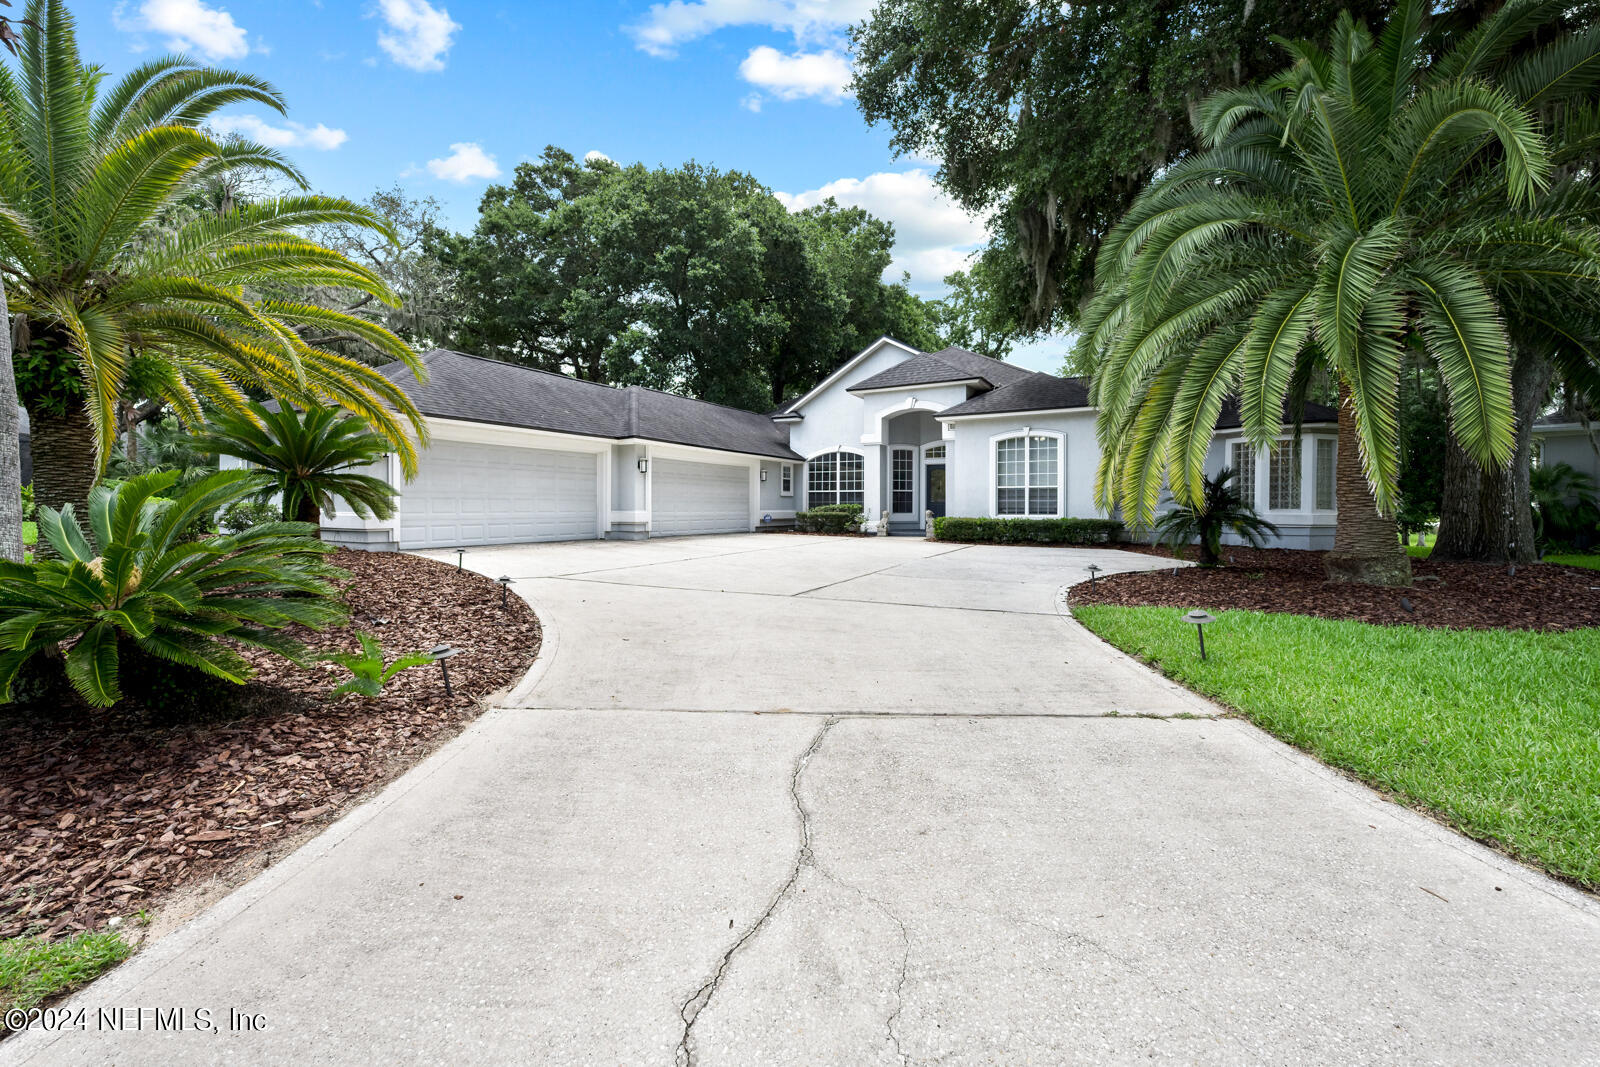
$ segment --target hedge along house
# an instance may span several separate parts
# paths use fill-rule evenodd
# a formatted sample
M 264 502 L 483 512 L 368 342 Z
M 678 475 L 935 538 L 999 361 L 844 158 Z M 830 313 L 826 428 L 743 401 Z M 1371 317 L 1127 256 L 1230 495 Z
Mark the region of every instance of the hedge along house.
M 440 349 L 424 355 L 430 381 L 417 385 L 399 363 L 384 369 L 404 386 L 427 420 L 432 444 L 420 454 L 417 478 L 404 484 L 393 456 L 375 472 L 399 489 L 396 513 L 390 520 L 361 520 L 344 508 L 323 520 L 324 538 L 354 548 L 411 549 L 595 538 L 630 539 L 790 527 L 798 511 L 824 504 L 860 504 L 872 532 L 924 533 L 927 514 L 976 517 L 1105 518 L 1092 497 L 1098 449 L 1086 382 L 1027 370 L 954 347 L 928 354 L 886 337 L 867 347 L 809 392 L 766 416 L 638 387 L 615 388 Z M 1208 459 L 1208 471 L 1242 464 L 1259 510 L 1282 528 L 1286 547 L 1328 548 L 1333 538 L 1334 412 L 1309 404 L 1298 445 L 1290 428 L 1271 449 L 1253 451 L 1240 437 L 1236 410 L 1224 411 Z

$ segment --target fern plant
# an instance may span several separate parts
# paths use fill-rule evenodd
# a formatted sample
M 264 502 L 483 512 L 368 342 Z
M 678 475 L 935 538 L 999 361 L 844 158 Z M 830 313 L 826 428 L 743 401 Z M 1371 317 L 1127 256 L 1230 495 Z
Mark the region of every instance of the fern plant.
M 323 654 L 319 659 L 339 664 L 351 672 L 352 677 L 335 688 L 330 695 L 330 699 L 335 699 L 347 693 L 357 693 L 368 699 L 379 696 L 384 686 L 403 670 L 436 662 L 431 654 L 419 652 L 400 656 L 386 666 L 382 646 L 375 637 L 365 632 L 357 634 L 362 652 L 335 652 Z

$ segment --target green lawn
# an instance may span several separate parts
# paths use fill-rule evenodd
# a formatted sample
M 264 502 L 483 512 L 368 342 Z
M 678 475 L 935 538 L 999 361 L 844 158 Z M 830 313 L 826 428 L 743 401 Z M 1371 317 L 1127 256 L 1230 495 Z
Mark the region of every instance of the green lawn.
M 1552 554 L 1544 557 L 1544 562 L 1559 564 L 1596 570 L 1600 570 L 1600 554 L 1586 553 L 1588 554 Z
M 36 938 L 0 939 L 0 1034 L 6 1029 L 3 1021 L 5 1013 L 13 1009 L 27 1010 L 54 995 L 80 987 L 128 956 L 132 950 L 117 931 L 112 930 L 95 933 L 82 933 L 67 939 L 49 942 Z
M 1406 546 L 1406 551 L 1409 556 L 1416 559 L 1427 559 L 1433 549 L 1432 543 L 1425 545 L 1410 545 Z
M 22 525 L 23 529 L 22 535 L 24 545 L 32 546 L 36 544 L 38 539 L 38 530 L 37 523 L 32 521 L 24 521 Z
M 1199 661 L 1194 628 L 1173 608 L 1090 606 L 1076 607 L 1074 615 L 1098 635 L 1184 684 L 1233 708 L 1279 737 L 1398 796 L 1427 805 L 1476 838 L 1497 841 L 1511 851 L 1592 888 L 1600 888 L 1600 628 L 1557 634 L 1496 631 L 1448 631 L 1238 611 L 1222 612 L 1206 631 L 1209 662 Z

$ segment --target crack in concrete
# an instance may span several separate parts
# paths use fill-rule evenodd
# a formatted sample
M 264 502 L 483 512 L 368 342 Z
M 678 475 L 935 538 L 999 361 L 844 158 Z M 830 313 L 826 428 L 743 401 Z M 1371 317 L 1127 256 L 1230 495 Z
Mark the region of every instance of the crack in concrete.
M 695 1023 L 716 992 L 735 956 L 768 924 L 777 908 L 792 891 L 805 867 L 815 866 L 811 846 L 811 815 L 800 796 L 800 782 L 808 764 L 820 747 L 829 732 L 840 720 L 837 716 L 828 718 L 819 729 L 808 746 L 797 759 L 791 772 L 790 795 L 800 824 L 800 844 L 794 864 L 783 884 L 762 912 L 722 956 L 715 972 L 680 1008 L 680 1016 L 684 1025 L 675 1056 L 677 1067 L 693 1067 L 695 1060 L 692 1038 Z
M 904 1006 L 903 993 L 908 974 L 911 943 L 908 929 L 904 921 L 882 901 L 859 887 L 845 881 L 813 858 L 812 866 L 820 875 L 842 888 L 854 893 L 872 905 L 892 922 L 899 930 L 903 947 L 897 980 L 894 988 L 895 1006 L 885 1020 L 886 1035 L 902 1064 L 908 1067 L 911 1062 L 910 1056 L 902 1047 L 897 1027 Z

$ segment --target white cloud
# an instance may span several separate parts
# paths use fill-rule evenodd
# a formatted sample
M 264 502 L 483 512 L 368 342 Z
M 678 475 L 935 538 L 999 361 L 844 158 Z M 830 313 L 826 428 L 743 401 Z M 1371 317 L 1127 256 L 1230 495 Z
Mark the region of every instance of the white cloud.
M 378 45 L 399 65 L 418 71 L 438 71 L 445 68 L 444 56 L 452 46 L 454 34 L 463 27 L 451 19 L 446 9 L 433 7 L 427 0 L 378 0 L 378 12 L 388 28 L 378 33 Z
M 468 142 L 451 144 L 451 154 L 445 158 L 430 159 L 426 165 L 427 171 L 438 178 L 456 182 L 465 182 L 477 179 L 494 179 L 502 173 L 493 156 L 485 152 L 478 143 Z
M 758 92 L 752 92 L 741 99 L 740 104 L 742 107 L 754 113 L 760 113 L 763 105 L 763 96 Z
M 704 36 L 724 27 L 758 25 L 793 34 L 799 41 L 812 40 L 835 34 L 844 27 L 866 18 L 876 0 L 671 0 L 652 5 L 643 19 L 627 28 L 639 48 L 653 55 L 672 56 L 680 44 Z
M 604 153 L 598 150 L 591 150 L 583 157 L 586 162 L 601 160 L 608 162 L 615 163 L 613 159 Z
M 241 58 L 251 52 L 245 30 L 234 22 L 232 15 L 225 9 L 211 7 L 202 0 L 143 0 L 133 17 L 126 17 L 124 5 L 119 5 L 112 14 L 117 28 L 131 32 L 148 32 L 166 35 L 168 48 L 179 51 L 195 51 L 210 59 Z
M 272 148 L 307 147 L 319 150 L 331 150 L 339 148 L 349 137 L 343 129 L 330 128 L 320 123 L 313 127 L 286 120 L 282 126 L 275 126 L 253 115 L 223 115 L 212 118 L 208 123 L 218 134 L 238 133 L 245 137 Z
M 847 57 L 833 50 L 809 53 L 799 51 L 785 56 L 773 47 L 763 45 L 752 49 L 740 66 L 739 71 L 744 80 L 784 100 L 814 97 L 831 104 L 838 104 L 844 99 L 851 76 L 851 68 Z
M 939 190 L 926 169 L 915 169 L 901 172 L 879 172 L 863 178 L 841 178 L 813 190 L 795 194 L 775 193 L 791 212 L 819 204 L 830 197 L 842 205 L 859 207 L 895 225 L 895 257 L 884 277 L 897 281 L 903 271 L 910 274 L 912 288 L 925 296 L 944 293 L 943 277 L 968 266 L 969 258 L 988 238 L 983 218 L 969 214 Z

